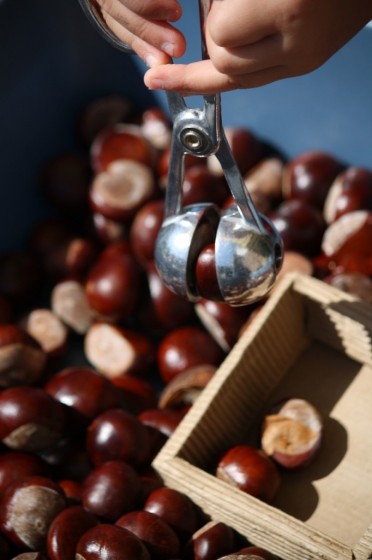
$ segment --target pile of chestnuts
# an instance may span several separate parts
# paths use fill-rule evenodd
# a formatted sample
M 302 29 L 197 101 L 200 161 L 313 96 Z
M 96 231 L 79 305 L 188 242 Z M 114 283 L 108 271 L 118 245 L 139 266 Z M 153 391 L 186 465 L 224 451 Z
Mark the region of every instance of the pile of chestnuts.
M 271 552 L 255 547 L 223 523 L 212 521 L 184 494 L 166 487 L 151 465 L 154 458 L 260 308 L 260 304 L 232 308 L 220 300 L 213 282 L 213 247 L 205 248 L 198 262 L 198 277 L 203 295 L 196 304 L 179 298 L 162 284 L 153 261 L 155 240 L 163 219 L 164 197 L 170 148 L 171 125 L 163 111 L 153 107 L 138 114 L 129 100 L 114 94 L 87 103 L 74 123 L 81 150 L 57 154 L 41 169 L 39 194 L 50 206 L 50 214 L 32 228 L 22 249 L 10 250 L 0 256 L 0 557 L 4 560 L 147 560 L 276 559 Z M 290 161 L 246 129 L 227 129 L 228 139 L 246 184 L 259 211 L 269 216 L 283 238 L 285 249 L 284 264 L 278 280 L 289 270 L 300 270 L 357 295 L 365 301 L 372 301 L 372 171 L 349 166 L 332 155 L 317 151 L 305 153 Z M 217 160 L 187 157 L 183 189 L 183 203 L 213 202 L 224 209 L 233 202 Z

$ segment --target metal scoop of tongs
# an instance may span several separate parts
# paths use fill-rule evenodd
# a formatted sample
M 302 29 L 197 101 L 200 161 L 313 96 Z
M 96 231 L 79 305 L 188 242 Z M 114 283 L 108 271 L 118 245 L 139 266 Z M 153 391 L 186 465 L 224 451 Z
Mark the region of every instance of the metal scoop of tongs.
M 165 201 L 164 220 L 157 239 L 155 253 L 155 264 L 164 284 L 173 292 L 192 301 L 200 299 L 196 279 L 196 263 L 201 250 L 209 244 L 215 244 L 215 264 L 217 281 L 222 300 L 233 306 L 249 304 L 265 296 L 271 288 L 281 267 L 283 255 L 283 245 L 280 237 L 270 220 L 256 210 L 233 156 L 222 127 L 220 94 L 203 95 L 203 108 L 189 108 L 182 95 L 172 92 L 166 92 L 173 124 L 172 141 Z M 220 163 L 227 183 L 234 198 L 235 204 L 222 212 L 216 205 L 208 202 L 182 206 L 182 191 L 185 157 L 188 153 L 200 157 L 216 156 Z M 123 51 L 130 52 L 128 46 L 120 42 L 108 29 L 101 18 L 93 0 L 79 0 L 86 14 L 96 24 L 107 40 Z M 199 0 L 200 22 L 203 59 L 207 57 L 204 29 L 205 22 L 212 0 Z

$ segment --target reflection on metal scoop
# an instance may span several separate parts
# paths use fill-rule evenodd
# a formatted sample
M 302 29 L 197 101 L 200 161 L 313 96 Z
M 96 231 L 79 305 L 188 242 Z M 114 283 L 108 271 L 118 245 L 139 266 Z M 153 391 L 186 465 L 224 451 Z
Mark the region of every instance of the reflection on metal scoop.
M 236 207 L 231 207 L 222 215 L 217 232 L 215 243 L 216 270 L 219 287 L 224 301 L 231 305 L 246 305 L 264 297 L 274 284 L 277 274 L 281 267 L 282 261 L 282 243 L 280 237 L 271 226 L 270 222 L 263 216 L 260 217 L 268 227 L 268 231 L 264 232 L 260 231 L 254 221 L 243 220 Z

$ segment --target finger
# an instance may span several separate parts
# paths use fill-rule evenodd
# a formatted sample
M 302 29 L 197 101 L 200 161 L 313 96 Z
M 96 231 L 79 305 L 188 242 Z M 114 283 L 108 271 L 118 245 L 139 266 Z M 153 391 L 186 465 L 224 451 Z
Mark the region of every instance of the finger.
M 260 71 L 274 66 L 283 64 L 285 57 L 283 50 L 283 42 L 280 34 L 275 34 L 267 37 L 255 43 L 245 46 L 226 49 L 213 44 L 209 45 L 208 51 L 211 59 L 215 67 L 220 73 L 235 76 Z
M 182 16 L 182 8 L 177 0 L 141 0 L 141 3 L 136 0 L 118 0 L 125 6 L 132 11 L 145 18 L 149 19 L 171 21 L 176 21 Z M 102 6 L 104 7 L 103 3 L 109 2 L 109 0 L 100 0 Z
M 268 36 L 277 33 L 280 17 L 280 2 L 273 3 L 271 0 L 251 0 L 244 2 L 244 10 L 242 10 L 241 0 L 218 0 L 213 2 L 211 8 L 207 21 L 206 33 L 210 35 L 214 43 L 225 48 L 241 46 L 257 42 Z M 238 13 L 242 17 L 237 17 Z
M 144 79 L 145 83 L 149 89 L 156 89 L 179 92 L 185 95 L 199 95 L 210 94 L 244 88 L 254 88 L 286 77 L 286 66 L 275 66 L 247 74 L 232 76 L 218 72 L 211 61 L 207 61 L 197 62 L 186 65 L 182 65 L 178 64 L 174 65 L 161 65 L 151 69 L 145 74 Z
M 104 18 L 107 14 L 111 18 L 115 20 L 131 33 L 137 36 L 144 41 L 171 56 L 180 57 L 184 52 L 186 47 L 184 38 L 181 32 L 166 22 L 162 21 L 156 21 L 148 20 L 139 16 L 121 4 L 122 3 L 117 1 L 112 3 L 110 12 L 102 11 Z
M 169 55 L 147 43 L 130 32 L 119 24 L 117 21 L 107 14 L 103 14 L 106 23 L 111 30 L 123 43 L 127 45 L 151 68 L 159 65 L 163 65 L 169 63 L 170 59 Z

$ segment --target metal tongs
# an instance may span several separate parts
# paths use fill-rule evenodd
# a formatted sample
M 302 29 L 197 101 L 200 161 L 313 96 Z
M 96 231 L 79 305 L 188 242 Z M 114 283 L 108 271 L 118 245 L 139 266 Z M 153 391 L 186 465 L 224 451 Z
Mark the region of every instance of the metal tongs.
M 203 108 L 189 108 L 181 94 L 166 91 L 168 103 L 173 125 L 168 177 L 166 191 L 164 220 L 156 242 L 155 263 L 164 284 L 173 292 L 192 301 L 200 299 L 195 278 L 196 263 L 201 250 L 208 244 L 215 243 L 215 256 L 216 276 L 223 301 L 233 306 L 249 304 L 265 296 L 271 288 L 281 267 L 283 255 L 283 245 L 280 237 L 270 220 L 256 210 L 233 156 L 222 127 L 220 94 L 203 95 Z M 216 205 L 208 202 L 182 206 L 182 189 L 186 154 L 202 157 L 216 156 L 220 163 L 227 183 L 234 199 L 235 204 L 222 212 Z M 94 0 L 79 0 L 86 14 L 110 43 L 124 52 L 132 52 L 128 46 L 120 41 L 107 27 Z M 199 0 L 202 55 L 204 59 L 208 57 L 205 40 L 205 22 L 212 0 Z

